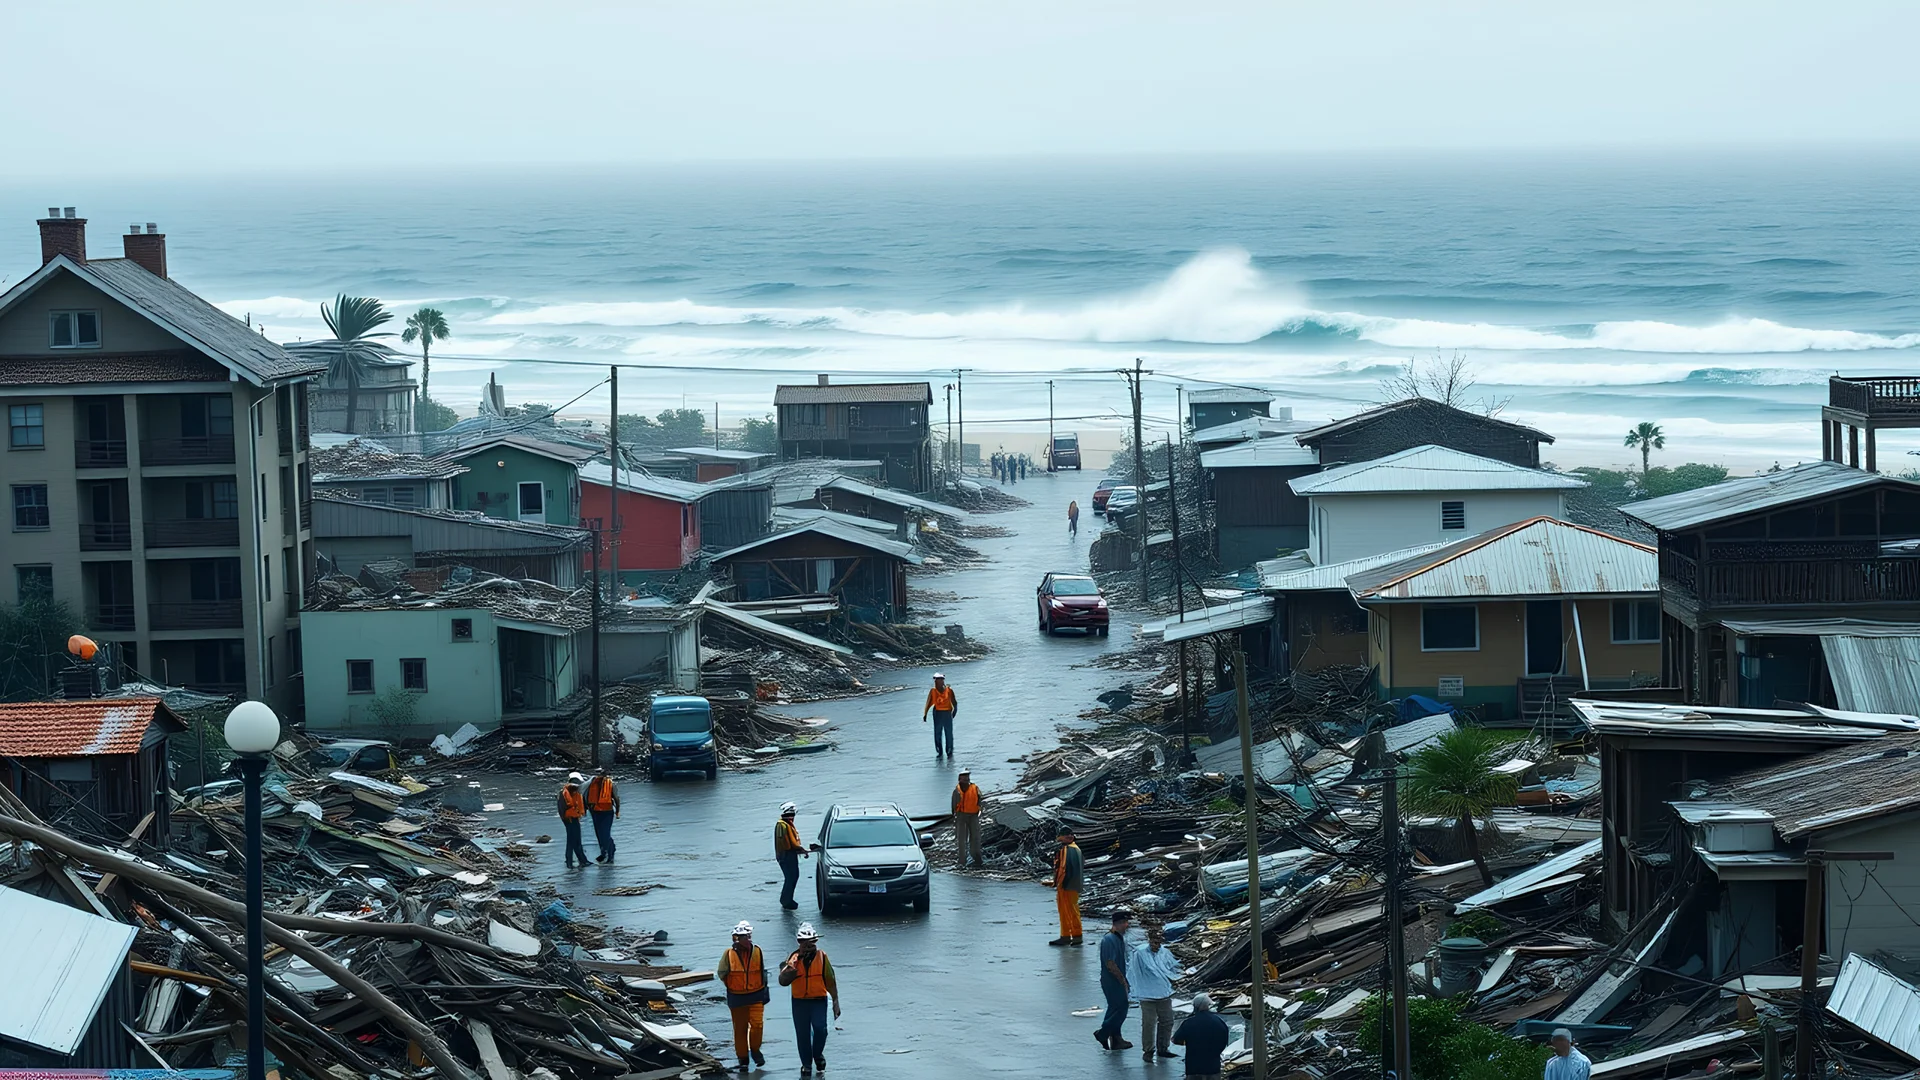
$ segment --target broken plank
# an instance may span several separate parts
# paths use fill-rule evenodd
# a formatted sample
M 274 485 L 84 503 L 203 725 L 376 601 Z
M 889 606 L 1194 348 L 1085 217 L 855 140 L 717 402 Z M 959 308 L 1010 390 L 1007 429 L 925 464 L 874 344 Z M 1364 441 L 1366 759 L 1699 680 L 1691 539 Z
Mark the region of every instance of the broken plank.
M 499 1051 L 489 1025 L 479 1019 L 469 1019 L 468 1024 L 469 1032 L 475 1045 L 477 1054 L 490 1080 L 520 1080 L 520 1075 L 506 1064 Z
M 663 977 L 658 980 L 670 988 L 713 979 L 715 974 L 710 971 L 684 971 Z
M 155 818 L 157 811 L 149 811 L 140 821 L 120 846 L 121 850 L 130 850 L 136 841 L 145 834 Z M 117 875 L 107 871 L 96 885 L 94 891 L 98 895 L 103 895 L 117 879 Z

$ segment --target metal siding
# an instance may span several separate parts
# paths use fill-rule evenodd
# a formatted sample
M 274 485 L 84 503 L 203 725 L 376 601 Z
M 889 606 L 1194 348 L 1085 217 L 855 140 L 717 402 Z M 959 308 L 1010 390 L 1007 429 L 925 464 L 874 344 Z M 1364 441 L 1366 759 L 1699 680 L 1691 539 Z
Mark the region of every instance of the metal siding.
M 1659 592 L 1657 555 L 1650 549 L 1611 536 L 1550 519 L 1527 522 L 1477 546 L 1471 541 L 1461 542 L 1459 553 L 1449 556 L 1446 549 L 1354 577 L 1348 584 L 1361 599 L 1398 601 L 1517 597 L 1588 596 L 1656 596 Z
M 1915 1061 L 1920 1061 L 1920 990 L 1861 956 L 1850 952 L 1844 960 L 1825 1007 L 1826 1011 Z
M 414 513 L 383 506 L 341 500 L 316 498 L 313 502 L 313 532 L 317 543 L 339 538 L 380 538 L 409 535 L 415 552 L 550 552 L 568 548 L 585 539 L 584 532 L 559 526 L 540 526 L 492 516 L 478 520 L 431 513 Z
M 1860 470 L 1831 461 L 1806 463 L 1778 472 L 1727 480 L 1713 486 L 1623 505 L 1621 512 L 1656 529 L 1669 531 L 1691 528 L 1734 517 L 1745 516 L 1792 503 L 1819 498 L 1869 486 L 1901 486 L 1920 492 L 1920 484 Z
M 0 981 L 0 1036 L 65 1055 L 76 1053 L 116 980 L 124 974 L 126 958 L 137 933 L 134 928 L 16 890 L 0 887 L 0 925 L 8 929 L 9 977 Z
M 1822 635 L 1820 639 L 1826 658 L 1838 707 L 1847 711 L 1920 713 L 1920 637 Z
M 1200 457 L 1201 467 L 1208 469 L 1222 469 L 1268 467 L 1314 466 L 1319 463 L 1316 451 L 1298 445 L 1290 438 L 1266 438 L 1201 452 Z
M 1422 543 L 1466 544 L 1492 530 L 1537 517 L 1560 515 L 1562 506 L 1562 492 L 1521 490 L 1472 493 L 1391 493 L 1311 497 L 1321 525 L 1319 553 L 1326 563 L 1362 558 Z M 1440 502 L 1457 499 L 1466 503 L 1466 530 L 1442 530 Z

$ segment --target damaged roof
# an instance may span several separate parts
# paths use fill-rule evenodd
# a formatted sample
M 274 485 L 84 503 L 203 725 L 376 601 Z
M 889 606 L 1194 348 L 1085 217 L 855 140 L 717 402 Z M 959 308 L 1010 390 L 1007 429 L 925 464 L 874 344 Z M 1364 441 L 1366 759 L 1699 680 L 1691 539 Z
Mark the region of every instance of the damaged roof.
M 6 928 L 9 972 L 0 982 L 0 1037 L 63 1055 L 74 1054 L 116 979 L 126 970 L 127 957 L 137 935 L 137 928 L 15 889 L 0 887 L 0 925 Z
M 1569 703 L 1587 727 L 1601 735 L 1778 742 L 1790 744 L 1852 743 L 1920 729 L 1920 719 L 1909 715 L 1844 712 L 1807 704 L 1795 709 L 1756 709 L 1649 702 L 1572 698 Z
M 1544 470 L 1519 466 L 1437 445 L 1422 445 L 1375 459 L 1340 465 L 1289 481 L 1290 489 L 1302 496 L 1353 494 L 1511 490 L 1566 490 L 1584 488 L 1588 484 L 1576 478 Z
M 1387 565 L 1436 550 L 1445 544 L 1438 542 L 1409 547 L 1346 561 L 1315 566 L 1299 556 L 1263 561 L 1254 566 L 1260 578 L 1260 589 L 1270 592 L 1347 590 L 1346 579 L 1363 571 Z
M 313 533 L 317 541 L 348 537 L 393 536 L 401 532 L 413 535 L 418 549 L 442 554 L 511 551 L 561 551 L 587 542 L 589 531 L 562 525 L 489 516 L 477 511 L 407 507 L 367 502 L 336 491 L 316 490 L 313 501 Z
M 1263 416 L 1255 416 L 1200 429 L 1192 434 L 1191 440 L 1197 447 L 1242 442 L 1258 438 L 1262 439 L 1304 432 L 1316 426 L 1313 422 Z
M 712 493 L 712 489 L 702 484 L 657 476 L 641 471 L 623 468 L 619 477 L 619 489 L 679 503 L 694 504 Z M 592 461 L 579 466 L 578 470 L 580 481 L 608 488 L 613 487 L 613 471 L 610 462 Z
M 1353 575 L 1346 584 L 1358 602 L 1407 602 L 1452 599 L 1655 596 L 1659 593 L 1657 550 L 1593 529 L 1545 516 L 1503 526 L 1441 548 Z
M 774 400 L 775 405 L 863 403 L 907 403 L 930 404 L 932 399 L 930 382 L 899 382 L 895 383 L 796 384 L 776 385 Z
M 1352 428 L 1362 426 L 1399 413 L 1429 408 L 1446 410 L 1474 420 L 1516 431 L 1544 443 L 1552 443 L 1555 439 L 1545 432 L 1520 424 L 1459 409 L 1431 399 L 1415 397 L 1387 404 L 1314 428 L 1300 434 L 1297 440 L 1304 445 L 1311 445 Z
M 1274 393 L 1253 388 L 1229 386 L 1188 390 L 1187 397 L 1189 404 L 1270 404 L 1274 399 Z
M 510 447 L 566 463 L 577 465 L 590 461 L 605 451 L 599 449 L 550 441 L 527 434 L 510 433 L 490 437 L 446 451 L 443 456 L 463 460 L 498 447 Z
M 1920 1063 L 1920 989 L 1859 954 L 1847 953 L 1825 1006 L 1826 1011 L 1912 1060 Z
M 1737 775 L 1715 786 L 1714 798 L 1771 815 L 1778 835 L 1789 840 L 1843 825 L 1920 808 L 1920 732 L 1891 734 L 1863 745 L 1843 746 Z
M 1318 464 L 1318 452 L 1287 439 L 1277 438 L 1261 438 L 1201 452 L 1200 463 L 1203 468 L 1212 469 L 1313 466 Z
M 971 512 L 947 504 L 921 498 L 892 489 L 879 487 L 840 475 L 821 485 L 821 487 L 862 495 L 880 501 L 910 509 L 917 509 L 959 520 L 971 519 Z
M 423 455 L 397 452 L 356 438 L 343 444 L 323 447 L 317 445 L 309 450 L 308 458 L 315 484 L 331 482 L 422 479 L 426 480 L 447 479 L 470 472 L 469 467 L 445 458 L 433 458 Z
M 1795 503 L 1872 487 L 1898 487 L 1911 492 L 1920 492 L 1920 484 L 1883 474 L 1863 471 L 1837 462 L 1819 461 L 1749 477 L 1730 479 L 1711 486 L 1622 505 L 1620 512 L 1653 528 L 1665 531 L 1690 529 Z
M 180 731 L 183 727 L 157 698 L 70 700 L 0 704 L 0 757 L 23 758 L 51 758 L 130 754 L 138 752 L 157 719 L 165 730 Z
M 828 518 L 815 518 L 783 531 L 772 534 L 714 555 L 711 560 L 717 563 L 765 546 L 783 541 L 804 533 L 812 533 L 832 538 L 917 565 L 923 562 L 922 558 L 909 544 L 884 537 L 868 529 L 850 526 Z

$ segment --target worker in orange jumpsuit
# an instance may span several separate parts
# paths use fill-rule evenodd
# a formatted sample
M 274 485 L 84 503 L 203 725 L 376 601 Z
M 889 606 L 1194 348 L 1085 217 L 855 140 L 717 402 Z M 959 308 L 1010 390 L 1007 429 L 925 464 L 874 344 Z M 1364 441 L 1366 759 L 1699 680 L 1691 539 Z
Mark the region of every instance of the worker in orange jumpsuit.
M 1083 947 L 1083 932 L 1079 909 L 1079 896 L 1083 882 L 1083 859 L 1071 828 L 1063 824 L 1059 830 L 1058 838 L 1061 846 L 1056 854 L 1053 879 L 1048 883 L 1055 889 L 1060 926 L 1060 936 L 1048 943 L 1056 947 Z
M 764 1008 L 770 998 L 765 961 L 761 949 L 752 942 L 753 927 L 744 919 L 733 928 L 731 947 L 723 953 L 715 970 L 726 989 L 727 1003 L 732 1019 L 739 1074 L 748 1072 L 750 1057 L 753 1064 L 765 1067 L 766 1060 L 762 1050 Z
M 586 787 L 585 796 L 595 833 L 599 853 L 595 858 L 595 862 L 610 863 L 614 862 L 615 844 L 612 834 L 613 822 L 619 817 L 621 807 L 617 787 L 605 766 L 601 766 Z
M 581 788 L 583 779 L 580 773 L 572 772 L 557 797 L 558 810 L 564 828 L 566 849 L 565 861 L 568 868 L 573 868 L 576 864 L 582 868 L 588 864 L 582 841 L 582 822 L 586 815 L 586 801 Z

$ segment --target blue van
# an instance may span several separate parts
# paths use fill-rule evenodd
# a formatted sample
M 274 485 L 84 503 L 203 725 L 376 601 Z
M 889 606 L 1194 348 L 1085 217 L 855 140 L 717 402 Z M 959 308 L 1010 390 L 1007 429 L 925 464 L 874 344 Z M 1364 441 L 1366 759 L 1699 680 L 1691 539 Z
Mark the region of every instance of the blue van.
M 669 771 L 703 771 L 709 780 L 717 779 L 718 765 L 710 702 L 704 697 L 688 695 L 661 695 L 652 699 L 648 723 L 649 767 L 651 778 L 657 782 Z

